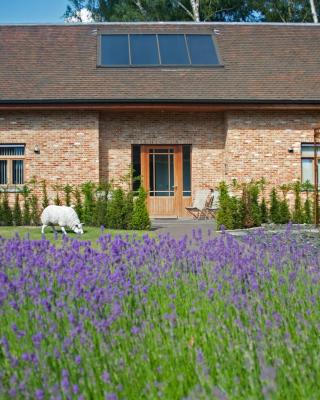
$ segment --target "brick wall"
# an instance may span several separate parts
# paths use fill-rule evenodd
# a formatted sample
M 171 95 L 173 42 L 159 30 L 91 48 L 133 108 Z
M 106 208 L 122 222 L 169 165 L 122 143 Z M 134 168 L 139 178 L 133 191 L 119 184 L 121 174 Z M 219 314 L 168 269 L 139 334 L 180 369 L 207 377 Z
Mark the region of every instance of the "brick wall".
M 224 162 L 225 128 L 224 115 L 220 113 L 185 113 L 163 112 L 153 112 L 137 113 L 130 112 L 126 113 L 102 113 L 100 119 L 100 178 L 119 182 L 119 177 L 127 173 L 131 162 L 131 144 L 192 144 L 192 174 L 193 190 L 206 186 L 211 187 L 217 184 L 224 176 Z
M 26 144 L 25 153 L 25 181 L 29 180 L 35 175 L 38 180 L 46 179 L 50 188 L 52 184 L 66 183 L 77 184 L 88 180 L 99 181 L 99 118 L 98 113 L 90 112 L 53 111 L 55 112 L 0 112 L 0 143 L 22 143 Z M 34 147 L 37 143 L 40 149 L 40 154 L 34 154 Z

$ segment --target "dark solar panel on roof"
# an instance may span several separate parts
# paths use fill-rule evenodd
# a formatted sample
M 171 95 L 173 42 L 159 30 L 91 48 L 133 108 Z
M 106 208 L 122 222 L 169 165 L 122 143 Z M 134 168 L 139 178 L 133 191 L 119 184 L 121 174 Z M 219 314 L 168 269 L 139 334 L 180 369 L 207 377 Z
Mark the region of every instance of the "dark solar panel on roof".
M 207 34 L 104 34 L 101 38 L 101 65 L 114 67 L 121 66 L 133 66 L 137 67 L 146 66 L 208 66 L 220 64 L 219 63 L 212 35 Z

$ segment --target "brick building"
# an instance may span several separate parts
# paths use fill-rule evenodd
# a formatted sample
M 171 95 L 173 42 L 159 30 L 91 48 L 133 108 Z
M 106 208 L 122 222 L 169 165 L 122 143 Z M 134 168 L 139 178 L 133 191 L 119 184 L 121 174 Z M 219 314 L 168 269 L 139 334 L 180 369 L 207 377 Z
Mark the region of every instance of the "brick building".
M 0 184 L 14 191 L 34 176 L 47 181 L 49 185 L 70 183 L 77 184 L 87 181 L 118 181 L 133 167 L 149 192 L 149 207 L 152 215 L 164 216 L 173 215 L 181 216 L 198 188 L 214 187 L 222 180 L 229 182 L 234 178 L 241 181 L 265 177 L 270 185 L 313 179 L 313 129 L 320 126 L 320 26 L 312 24 L 170 23 L 109 23 L 105 24 L 44 25 L 0 25 Z

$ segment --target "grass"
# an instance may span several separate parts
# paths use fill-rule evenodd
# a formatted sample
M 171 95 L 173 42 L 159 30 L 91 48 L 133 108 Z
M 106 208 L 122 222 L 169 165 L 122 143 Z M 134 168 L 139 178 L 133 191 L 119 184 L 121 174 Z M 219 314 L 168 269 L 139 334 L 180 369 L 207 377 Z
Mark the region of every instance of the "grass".
M 17 234 L 22 238 L 25 238 L 27 234 L 31 240 L 41 240 L 42 236 L 41 231 L 41 227 L 37 226 L 38 227 L 22 226 L 17 227 L 7 226 L 6 227 L 0 226 L 0 236 L 9 239 L 13 237 Z M 87 241 L 91 241 L 93 244 L 102 234 L 101 228 L 96 227 L 84 227 L 84 235 L 78 235 L 71 231 L 67 230 L 69 238 L 73 238 Z M 146 233 L 150 234 L 150 232 L 144 231 L 111 230 L 110 229 L 102 231 L 104 235 L 108 233 L 114 236 L 118 234 L 132 236 L 136 234 L 138 237 L 142 237 Z M 59 228 L 56 228 L 58 234 L 56 239 L 51 227 L 47 227 L 45 231 L 45 237 L 51 241 L 60 243 L 62 239 L 62 233 Z

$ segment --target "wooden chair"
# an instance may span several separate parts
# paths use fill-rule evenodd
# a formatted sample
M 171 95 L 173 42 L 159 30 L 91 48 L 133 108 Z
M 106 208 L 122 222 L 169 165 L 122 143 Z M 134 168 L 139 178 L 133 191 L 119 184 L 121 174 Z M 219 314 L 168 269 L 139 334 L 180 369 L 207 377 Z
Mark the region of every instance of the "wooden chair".
M 201 189 L 196 191 L 194 200 L 191 207 L 186 207 L 186 209 L 195 219 L 199 219 L 203 218 L 206 219 L 208 218 L 206 210 L 206 208 L 208 205 L 208 201 L 210 201 L 210 197 L 211 191 L 210 189 Z

